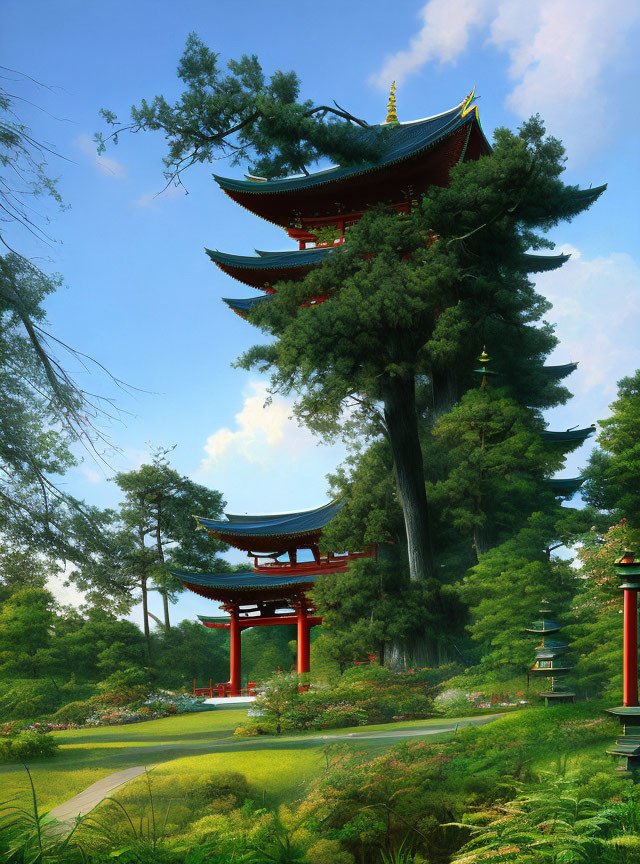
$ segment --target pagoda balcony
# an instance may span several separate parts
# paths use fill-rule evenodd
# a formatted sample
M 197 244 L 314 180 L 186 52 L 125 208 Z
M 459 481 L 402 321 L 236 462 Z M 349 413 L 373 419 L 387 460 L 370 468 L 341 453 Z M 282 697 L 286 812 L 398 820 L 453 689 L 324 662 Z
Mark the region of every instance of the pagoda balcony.
M 282 575 L 302 575 L 309 574 L 318 575 L 330 573 L 342 573 L 347 571 L 348 566 L 352 561 L 367 558 L 377 558 L 376 546 L 362 552 L 347 553 L 340 555 L 330 554 L 326 556 L 322 556 L 315 560 L 302 562 L 279 561 L 275 560 L 261 563 L 258 558 L 254 556 L 254 569 L 256 573 L 275 576 Z

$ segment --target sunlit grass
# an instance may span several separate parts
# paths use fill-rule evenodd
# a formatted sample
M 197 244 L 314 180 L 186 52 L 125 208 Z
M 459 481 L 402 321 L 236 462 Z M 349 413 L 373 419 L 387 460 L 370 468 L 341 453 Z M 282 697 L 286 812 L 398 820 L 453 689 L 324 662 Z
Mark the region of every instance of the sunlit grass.
M 246 707 L 181 715 L 137 724 L 51 732 L 61 744 L 59 754 L 52 759 L 36 761 L 30 764 L 40 804 L 45 809 L 51 809 L 109 774 L 138 765 L 155 766 L 153 777 L 176 776 L 183 770 L 190 776 L 222 770 L 236 770 L 244 773 L 257 790 L 257 794 L 273 801 L 289 800 L 318 773 L 324 761 L 324 748 L 334 742 L 334 736 L 349 735 L 354 746 L 374 755 L 398 743 L 398 738 L 357 740 L 359 736 L 379 732 L 445 727 L 455 724 L 455 720 L 441 718 L 299 733 L 275 738 L 232 739 L 234 729 L 246 719 Z M 11 798 L 25 804 L 29 797 L 28 781 L 22 765 L 0 765 L 0 780 L 4 799 Z M 216 741 L 216 752 L 205 752 Z M 442 740 L 441 735 L 432 735 L 430 741 Z

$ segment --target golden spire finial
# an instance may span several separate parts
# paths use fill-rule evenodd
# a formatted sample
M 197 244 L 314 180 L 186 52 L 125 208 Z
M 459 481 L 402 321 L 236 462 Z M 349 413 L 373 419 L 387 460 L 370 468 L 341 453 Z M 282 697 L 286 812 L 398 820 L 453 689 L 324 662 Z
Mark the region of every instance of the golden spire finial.
M 391 85 L 387 111 L 386 123 L 392 123 L 396 124 L 399 123 L 396 111 L 396 102 L 395 91 L 396 83 L 394 79 Z

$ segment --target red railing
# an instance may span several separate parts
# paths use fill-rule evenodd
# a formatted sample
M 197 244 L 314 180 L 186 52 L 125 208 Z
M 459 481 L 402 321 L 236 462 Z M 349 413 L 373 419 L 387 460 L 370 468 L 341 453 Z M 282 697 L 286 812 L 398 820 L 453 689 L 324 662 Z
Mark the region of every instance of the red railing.
M 193 693 L 194 697 L 198 697 L 215 698 L 213 697 L 223 698 L 231 696 L 231 686 L 229 682 L 225 682 L 219 683 L 214 686 L 211 678 L 208 687 L 198 688 L 196 678 L 193 681 Z M 257 682 L 248 682 L 246 688 L 241 688 L 237 695 L 255 696 L 257 693 Z
M 300 575 L 338 572 L 345 571 L 351 561 L 364 558 L 376 557 L 376 549 L 373 547 L 363 552 L 346 553 L 341 555 L 332 554 L 322 557 L 317 561 L 299 562 L 295 563 L 275 561 L 260 563 L 258 558 L 254 556 L 254 572 L 272 575 Z

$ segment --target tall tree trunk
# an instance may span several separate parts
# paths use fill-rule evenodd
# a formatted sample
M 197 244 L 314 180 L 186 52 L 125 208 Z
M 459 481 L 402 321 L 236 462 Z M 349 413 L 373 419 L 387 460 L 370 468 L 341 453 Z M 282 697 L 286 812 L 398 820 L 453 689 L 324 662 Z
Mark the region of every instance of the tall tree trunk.
M 488 530 L 477 526 L 474 530 L 474 539 L 473 543 L 477 559 L 480 560 L 481 556 L 487 553 L 492 547 L 490 536 Z
M 382 382 L 382 391 L 385 421 L 393 458 L 397 492 L 403 512 L 406 532 L 410 578 L 413 582 L 435 577 L 435 572 L 428 518 L 428 510 L 424 479 L 423 463 L 418 431 L 418 419 L 416 413 L 414 378 L 406 379 L 397 376 L 393 378 L 386 377 Z
M 443 372 L 432 371 L 431 381 L 432 385 L 434 418 L 437 419 L 442 415 L 450 411 L 459 398 L 457 378 L 455 371 L 449 367 Z
M 143 612 L 143 627 L 147 650 L 149 655 L 150 637 L 150 633 L 148 607 L 147 577 L 146 572 L 146 564 L 142 563 L 143 571 L 140 578 Z M 138 528 L 141 556 L 144 556 L 145 546 L 145 539 L 144 526 L 139 524 Z
M 149 652 L 150 632 L 149 621 L 148 604 L 147 581 L 146 576 L 142 576 L 141 580 L 142 606 L 143 610 L 143 627 L 145 639 L 147 647 L 147 652 Z
M 167 632 L 170 630 L 169 605 L 168 597 L 166 591 L 162 590 L 161 593 L 163 602 L 164 622 L 164 627 Z
M 159 562 L 163 568 L 165 563 L 160 525 L 160 508 L 158 508 L 156 527 L 156 539 Z M 163 601 L 164 625 L 166 632 L 170 630 L 169 604 L 166 590 L 161 589 L 160 591 Z

